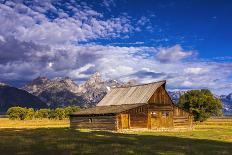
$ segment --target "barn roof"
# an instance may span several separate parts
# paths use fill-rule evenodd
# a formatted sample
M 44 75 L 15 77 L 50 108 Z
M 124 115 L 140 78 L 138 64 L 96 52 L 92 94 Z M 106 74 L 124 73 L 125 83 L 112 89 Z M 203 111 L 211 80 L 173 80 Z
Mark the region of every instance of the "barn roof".
M 146 104 L 133 104 L 125 105 L 127 104 L 122 105 L 118 105 L 104 106 L 99 106 L 91 108 L 81 110 L 72 114 L 71 113 L 71 117 L 73 114 L 74 116 L 79 115 L 91 115 L 108 114 L 115 114 L 126 111 L 127 110 L 135 108 Z
M 166 83 L 166 81 L 157 81 L 159 82 L 155 82 L 146 84 L 132 86 L 124 87 L 120 87 L 111 89 L 111 91 L 107 93 L 107 95 L 96 105 L 99 106 L 104 106 L 117 105 L 121 105 L 126 104 L 126 105 L 142 103 L 147 103 L 148 101 L 157 89 L 158 88 Z

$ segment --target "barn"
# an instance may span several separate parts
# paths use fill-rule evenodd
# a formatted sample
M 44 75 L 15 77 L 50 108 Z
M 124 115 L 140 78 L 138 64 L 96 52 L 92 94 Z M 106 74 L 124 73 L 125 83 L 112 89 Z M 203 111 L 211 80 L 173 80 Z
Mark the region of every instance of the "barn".
M 136 129 L 162 130 L 167 129 L 192 129 L 192 115 L 178 107 L 173 103 L 165 88 L 166 81 L 160 81 L 151 83 L 132 86 L 112 88 L 102 100 L 98 103 L 96 107 L 81 110 L 77 112 L 70 115 L 70 128 L 76 128 L 80 129 L 82 128 L 102 130 L 113 130 Z

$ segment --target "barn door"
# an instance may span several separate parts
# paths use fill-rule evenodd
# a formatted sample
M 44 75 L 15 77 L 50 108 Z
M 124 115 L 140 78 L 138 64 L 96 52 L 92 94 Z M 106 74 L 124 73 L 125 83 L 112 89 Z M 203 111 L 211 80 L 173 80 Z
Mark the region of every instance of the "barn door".
M 122 129 L 128 129 L 129 127 L 129 115 L 127 114 L 121 114 L 121 117 Z
M 151 124 L 151 129 L 157 129 L 159 126 L 159 112 L 155 111 L 151 112 L 151 120 L 150 118 Z
M 161 112 L 160 127 L 164 128 L 168 128 L 172 126 L 172 118 L 171 120 L 172 116 L 172 113 L 169 111 L 164 111 L 162 112 Z
M 151 113 L 151 129 L 166 128 L 172 127 L 172 113 L 169 111 L 154 111 L 152 112 Z

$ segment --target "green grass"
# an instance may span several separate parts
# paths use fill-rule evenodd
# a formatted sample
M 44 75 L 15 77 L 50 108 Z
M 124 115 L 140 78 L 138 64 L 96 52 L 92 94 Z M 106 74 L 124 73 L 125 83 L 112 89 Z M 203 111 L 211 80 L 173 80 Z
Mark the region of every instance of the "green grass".
M 107 154 L 105 155 L 114 154 L 175 154 L 182 155 L 180 154 L 202 155 L 207 154 L 211 155 L 232 154 L 232 125 L 219 125 L 216 124 L 212 125 L 196 125 L 194 131 L 176 132 L 139 132 L 117 133 L 102 131 L 78 130 L 70 129 L 66 127 L 56 128 L 52 127 L 38 128 L 0 128 L 0 154 L 3 155 L 19 154 L 54 155 L 88 154 Z

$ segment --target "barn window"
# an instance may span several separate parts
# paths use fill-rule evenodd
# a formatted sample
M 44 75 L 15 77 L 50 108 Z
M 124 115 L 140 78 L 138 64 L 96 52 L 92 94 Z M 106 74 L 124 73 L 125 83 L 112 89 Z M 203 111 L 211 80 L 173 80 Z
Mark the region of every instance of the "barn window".
M 93 119 L 91 118 L 89 118 L 89 123 L 92 123 L 93 121 Z
M 152 117 L 153 116 L 157 116 L 157 113 L 155 112 L 151 112 Z
M 169 112 L 162 112 L 162 116 L 164 117 L 168 117 L 169 116 Z

